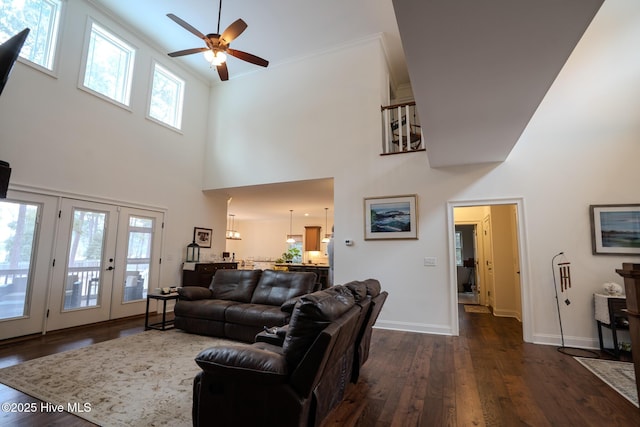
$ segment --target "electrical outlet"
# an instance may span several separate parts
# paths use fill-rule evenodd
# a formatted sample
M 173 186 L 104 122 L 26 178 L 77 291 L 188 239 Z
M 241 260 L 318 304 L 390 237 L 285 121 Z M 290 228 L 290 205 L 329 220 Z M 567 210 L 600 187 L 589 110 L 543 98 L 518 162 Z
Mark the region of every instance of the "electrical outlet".
M 437 264 L 437 258 L 435 257 L 425 257 L 424 260 L 424 266 L 436 266 Z

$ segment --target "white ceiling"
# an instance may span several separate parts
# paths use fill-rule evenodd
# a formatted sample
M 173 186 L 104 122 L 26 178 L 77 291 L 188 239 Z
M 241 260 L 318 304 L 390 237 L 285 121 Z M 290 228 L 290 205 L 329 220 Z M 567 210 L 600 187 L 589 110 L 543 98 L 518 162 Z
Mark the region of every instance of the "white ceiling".
M 231 45 L 232 48 L 251 53 L 270 61 L 270 67 L 348 45 L 360 39 L 383 35 L 394 82 L 398 84 L 408 83 L 409 79 L 391 0 L 334 0 L 312 1 L 289 0 L 222 0 L 220 32 L 237 19 L 241 17 L 249 26 Z M 168 18 L 167 13 L 173 13 L 203 33 L 217 33 L 219 0 L 89 0 L 94 4 L 111 12 L 119 21 L 127 23 L 159 49 L 168 53 L 179 50 L 205 46 L 203 41 Z M 194 70 L 213 83 L 219 83 L 217 72 L 209 66 L 200 53 L 184 57 L 172 59 Z M 231 57 L 228 62 L 230 79 L 250 72 L 259 72 L 262 68 Z
M 425 134 L 426 148 L 431 168 L 495 162 L 502 162 L 506 159 L 604 0 L 393 0 L 411 80 L 411 85 Z
M 207 193 L 220 195 L 228 200 L 228 213 L 236 215 L 237 220 L 267 220 L 289 218 L 289 209 L 293 210 L 296 217 L 306 215 L 315 218 L 325 219 L 325 208 L 329 208 L 327 212 L 330 219 L 333 217 L 333 178 L 321 179 L 231 188 L 207 191 Z

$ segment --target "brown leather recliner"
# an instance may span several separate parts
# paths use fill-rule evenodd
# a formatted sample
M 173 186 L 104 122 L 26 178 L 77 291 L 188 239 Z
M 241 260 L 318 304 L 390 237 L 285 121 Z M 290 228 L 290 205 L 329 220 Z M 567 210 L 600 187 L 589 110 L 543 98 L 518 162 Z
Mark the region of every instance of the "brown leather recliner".
M 300 297 L 294 307 L 282 346 L 261 342 L 250 344 L 237 343 L 215 347 L 203 351 L 196 358 L 196 363 L 203 369 L 194 382 L 193 420 L 195 426 L 216 425 L 253 426 L 318 426 L 326 413 L 342 400 L 344 388 L 350 377 L 354 351 L 354 343 L 362 323 L 362 310 L 368 310 L 368 303 L 356 304 L 353 293 L 345 286 L 335 286 L 328 289 Z M 321 382 L 334 385 L 332 396 L 325 390 L 322 394 L 322 401 L 318 401 L 315 391 Z

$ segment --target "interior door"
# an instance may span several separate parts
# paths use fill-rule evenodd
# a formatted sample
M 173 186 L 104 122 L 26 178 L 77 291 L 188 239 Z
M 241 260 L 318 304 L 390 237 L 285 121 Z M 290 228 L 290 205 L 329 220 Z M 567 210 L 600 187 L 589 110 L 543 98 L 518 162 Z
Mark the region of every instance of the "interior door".
M 57 239 L 54 254 L 52 281 L 47 324 L 47 329 L 52 330 L 109 320 L 110 315 L 111 298 L 115 265 L 115 254 L 118 218 L 118 208 L 111 205 L 72 199 L 62 199 L 58 226 Z
M 58 198 L 14 191 L 10 191 L 8 199 L 0 201 L 0 340 L 20 336 L 42 332 L 46 302 L 48 275 L 55 225 L 55 213 L 57 209 Z
M 119 318 L 144 313 L 146 308 L 146 298 L 148 291 L 159 287 L 160 257 L 162 238 L 163 213 L 159 212 L 128 208 L 120 208 L 114 277 L 114 283 L 111 301 L 111 318 Z

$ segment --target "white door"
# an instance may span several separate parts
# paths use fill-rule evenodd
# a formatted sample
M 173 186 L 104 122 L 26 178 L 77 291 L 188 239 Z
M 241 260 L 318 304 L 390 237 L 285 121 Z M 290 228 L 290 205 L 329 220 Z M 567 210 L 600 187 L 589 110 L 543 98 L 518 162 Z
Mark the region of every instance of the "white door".
M 480 295 L 481 305 L 494 307 L 494 275 L 493 252 L 491 225 L 491 220 L 490 216 L 483 217 L 482 230 L 483 233 L 482 237 L 484 262 L 482 268 L 483 272 L 484 284 L 483 291 Z
M 148 291 L 159 287 L 159 280 L 162 225 L 164 215 L 160 212 L 128 208 L 121 208 L 119 218 L 114 277 L 114 283 L 111 302 L 111 318 L 119 318 L 144 313 L 146 306 L 146 298 Z
M 55 216 L 58 198 L 14 191 L 10 191 L 7 199 L 0 201 L 0 340 L 20 336 L 42 332 L 46 302 L 48 277 L 55 226 Z
M 110 310 L 115 264 L 115 254 L 118 218 L 118 208 L 111 205 L 71 199 L 62 199 L 58 225 L 57 242 L 54 253 L 52 281 L 47 324 L 47 329 L 52 330 L 108 320 L 110 316 Z

